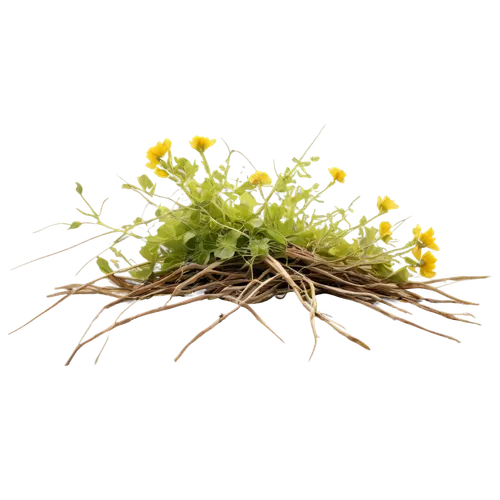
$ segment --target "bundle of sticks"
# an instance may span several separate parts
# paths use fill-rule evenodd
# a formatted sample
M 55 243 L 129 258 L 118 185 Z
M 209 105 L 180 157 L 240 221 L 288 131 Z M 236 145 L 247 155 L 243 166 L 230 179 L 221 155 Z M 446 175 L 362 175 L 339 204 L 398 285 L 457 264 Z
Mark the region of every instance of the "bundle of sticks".
M 241 308 L 246 309 L 260 323 L 278 338 L 282 340 L 251 306 L 275 298 L 282 298 L 292 292 L 308 312 L 314 341 L 310 359 L 314 353 L 318 339 L 316 320 L 320 320 L 351 341 L 369 350 L 364 342 L 347 332 L 345 328 L 326 314 L 318 310 L 317 295 L 328 294 L 358 303 L 395 320 L 445 338 L 460 342 L 457 338 L 428 329 L 401 316 L 396 313 L 412 314 L 400 305 L 408 304 L 452 320 L 479 325 L 463 316 L 474 317 L 471 313 L 452 313 L 439 310 L 429 304 L 446 304 L 479 305 L 460 299 L 441 290 L 436 284 L 486 278 L 488 276 L 462 276 L 414 282 L 394 283 L 374 276 L 362 262 L 348 265 L 325 259 L 295 245 L 288 245 L 284 256 L 277 258 L 270 255 L 250 264 L 242 259 L 217 260 L 207 265 L 188 263 L 162 274 L 155 274 L 147 281 L 134 280 L 124 273 L 145 263 L 108 273 L 86 284 L 69 284 L 58 288 L 49 297 L 62 296 L 57 302 L 21 327 L 25 326 L 72 295 L 89 294 L 107 295 L 113 299 L 99 311 L 67 361 L 68 366 L 81 348 L 118 327 L 147 315 L 158 313 L 204 300 L 219 299 L 233 303 L 235 307 L 219 317 L 188 342 L 176 357 L 176 362 L 190 345 Z M 168 296 L 165 304 L 138 314 L 120 319 L 128 308 L 124 310 L 112 325 L 85 339 L 95 320 L 105 311 L 120 304 L 132 304 L 157 296 Z M 420 291 L 434 292 L 434 297 L 422 296 Z M 96 283 L 106 278 L 111 284 L 103 286 Z M 174 297 L 181 300 L 171 302 Z

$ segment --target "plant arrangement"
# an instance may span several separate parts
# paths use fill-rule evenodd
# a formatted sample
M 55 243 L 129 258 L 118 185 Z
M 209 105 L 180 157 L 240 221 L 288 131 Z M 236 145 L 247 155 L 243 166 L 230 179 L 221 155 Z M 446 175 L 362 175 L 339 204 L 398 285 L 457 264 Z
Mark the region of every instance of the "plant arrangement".
M 228 148 L 226 160 L 215 169 L 208 164 L 207 151 L 217 141 L 195 135 L 189 145 L 199 154 L 197 161 L 173 156 L 171 140 L 166 139 L 147 150 L 147 166 L 159 178 L 157 182 L 169 184 L 183 195 L 177 199 L 158 193 L 158 184 L 145 175 L 138 176 L 137 185 L 125 182 L 121 187 L 143 197 L 147 204 L 143 214 L 128 224 L 115 228 L 105 223 L 102 216 L 104 202 L 98 213 L 85 197 L 82 186 L 77 182 L 76 190 L 86 208 L 77 210 L 88 219 L 67 224 L 72 231 L 84 224 L 101 226 L 109 231 L 89 239 L 112 235 L 113 241 L 94 259 L 102 274 L 90 282 L 59 287 L 49 297 L 60 296 L 59 300 L 18 330 L 73 295 L 96 294 L 109 296 L 111 300 L 97 314 L 67 360 L 68 365 L 81 348 L 121 326 L 144 316 L 158 313 L 204 300 L 221 300 L 233 303 L 235 307 L 218 317 L 184 346 L 175 359 L 176 362 L 191 344 L 240 309 L 244 309 L 278 338 L 282 340 L 260 316 L 253 305 L 293 293 L 309 315 L 312 335 L 312 357 L 317 345 L 317 320 L 324 322 L 345 338 L 369 350 L 367 345 L 318 308 L 317 296 L 324 293 L 352 301 L 400 322 L 458 342 L 455 338 L 423 327 L 399 315 L 409 313 L 402 305 L 407 304 L 455 321 L 478 324 L 462 317 L 472 314 L 443 312 L 433 305 L 443 303 L 477 305 L 445 293 L 435 284 L 483 278 L 487 276 L 461 276 L 435 279 L 436 258 L 433 251 L 439 251 L 432 227 L 424 231 L 416 224 L 404 245 L 392 236 L 404 221 L 393 224 L 386 220 L 388 212 L 400 207 L 388 196 L 379 196 L 374 207 L 374 214 L 352 223 L 353 205 L 326 213 L 318 213 L 317 206 L 328 191 L 345 182 L 346 172 L 337 168 L 328 168 L 332 180 L 325 186 L 315 184 L 306 188 L 299 184 L 310 178 L 319 157 L 305 157 L 319 134 L 301 157 L 295 158 L 282 173 L 258 171 L 245 156 L 254 171 L 243 180 L 231 177 L 231 159 L 241 152 Z M 90 335 L 92 324 L 104 311 L 119 305 L 126 305 L 118 317 L 108 328 Z M 164 305 L 120 319 L 133 304 L 158 296 L 166 296 Z M 140 257 L 125 255 L 121 243 L 130 238 L 141 241 Z M 422 292 L 435 292 L 437 298 L 423 297 Z

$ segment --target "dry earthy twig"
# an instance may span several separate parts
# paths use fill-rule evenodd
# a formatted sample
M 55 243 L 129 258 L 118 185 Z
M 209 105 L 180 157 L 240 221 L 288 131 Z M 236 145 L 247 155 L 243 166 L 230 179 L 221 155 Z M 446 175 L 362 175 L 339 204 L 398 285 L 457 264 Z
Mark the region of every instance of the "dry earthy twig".
M 356 302 L 395 320 L 439 336 L 460 342 L 456 338 L 429 329 L 387 311 L 379 306 L 384 305 L 406 314 L 411 312 L 396 305 L 396 303 L 409 304 L 431 313 L 456 321 L 474 324 L 480 324 L 460 317 L 472 314 L 443 312 L 424 303 L 448 303 L 466 305 L 477 305 L 448 294 L 432 284 L 444 282 L 454 282 L 486 278 L 486 276 L 464 276 L 420 282 L 390 283 L 371 274 L 361 266 L 356 267 L 343 265 L 338 262 L 325 260 L 304 249 L 291 245 L 283 258 L 268 256 L 250 266 L 238 259 L 218 260 L 206 266 L 190 263 L 145 282 L 119 275 L 142 264 L 108 274 L 82 285 L 72 284 L 57 288 L 58 292 L 49 296 L 63 296 L 38 317 L 73 295 L 86 294 L 97 294 L 109 296 L 114 299 L 103 307 L 92 321 L 66 363 L 70 364 L 77 352 L 85 345 L 120 326 L 145 316 L 161 312 L 203 300 L 219 299 L 233 303 L 237 306 L 219 317 L 206 328 L 196 335 L 180 352 L 175 359 L 176 362 L 190 345 L 241 308 L 247 309 L 256 319 L 279 339 L 283 341 L 253 309 L 252 305 L 264 302 L 274 297 L 282 298 L 289 293 L 294 293 L 301 304 L 308 311 L 314 341 L 311 358 L 315 351 L 319 339 L 315 319 L 320 319 L 344 337 L 369 350 L 365 343 L 347 332 L 327 315 L 318 310 L 317 295 L 327 294 Z M 168 296 L 168 301 L 164 305 L 120 320 L 123 311 L 113 324 L 84 341 L 86 335 L 97 318 L 106 310 L 123 303 L 136 303 L 157 296 Z M 447 299 L 437 299 L 416 294 L 418 289 L 439 294 Z M 95 283 L 107 278 L 113 285 L 99 286 Z M 174 297 L 182 298 L 180 302 L 170 303 Z

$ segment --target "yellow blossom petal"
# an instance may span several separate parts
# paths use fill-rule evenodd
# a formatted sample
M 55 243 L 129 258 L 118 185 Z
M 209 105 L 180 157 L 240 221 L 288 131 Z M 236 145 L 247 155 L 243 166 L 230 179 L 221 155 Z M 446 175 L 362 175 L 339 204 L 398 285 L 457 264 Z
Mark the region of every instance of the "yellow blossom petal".
M 380 237 L 384 237 L 392 235 L 392 231 L 390 229 L 392 226 L 389 222 L 385 221 L 383 222 L 381 222 L 379 226 Z
M 345 181 L 346 173 L 342 170 L 339 169 L 335 167 L 328 169 L 329 172 L 332 176 L 334 181 L 339 181 L 337 182 L 344 183 Z
M 155 175 L 166 182 L 168 182 L 168 176 L 167 172 L 159 167 L 158 167 L 154 169 L 153 174 Z
M 216 140 L 215 138 L 211 140 L 206 137 L 195 136 L 190 143 L 191 147 L 201 153 L 205 151 L 210 147 L 215 144 Z
M 432 224 L 428 226 L 424 227 L 421 222 L 420 222 L 410 228 L 410 235 L 421 247 L 428 248 L 437 252 L 441 252 L 441 247 L 439 244 L 439 236 L 436 228 Z
M 439 239 L 437 230 L 434 226 L 430 225 L 425 228 L 422 232 L 418 238 L 422 245 L 433 250 L 437 252 L 441 251 L 441 248 L 438 243 Z
M 155 169 L 158 164 L 160 159 L 170 150 L 171 146 L 171 142 L 167 137 L 163 143 L 159 142 L 154 146 L 148 149 L 146 156 L 149 161 L 146 166 L 151 169 Z
M 434 271 L 435 267 L 436 267 L 435 262 L 436 264 L 437 258 L 428 250 L 422 257 L 423 264 L 420 267 L 420 274 L 424 277 L 428 278 L 432 278 L 437 275 Z
M 379 195 L 377 202 L 377 208 L 378 208 L 380 212 L 386 212 L 390 210 L 399 208 L 399 206 L 392 200 L 388 197 L 384 196 L 383 200 Z
M 410 256 L 414 258 L 416 260 L 420 261 L 422 260 L 422 256 L 424 252 L 422 249 L 415 245 L 410 253 Z M 417 272 L 417 269 L 413 266 L 408 266 L 409 270 L 415 273 Z
M 422 257 L 424 253 L 424 251 L 420 248 L 416 246 L 415 246 L 411 252 L 411 255 L 414 259 L 418 260 L 422 260 Z
M 271 178 L 270 177 L 267 173 L 259 171 L 256 172 L 250 176 L 249 180 L 252 184 L 256 185 L 260 185 L 271 184 L 272 182 Z

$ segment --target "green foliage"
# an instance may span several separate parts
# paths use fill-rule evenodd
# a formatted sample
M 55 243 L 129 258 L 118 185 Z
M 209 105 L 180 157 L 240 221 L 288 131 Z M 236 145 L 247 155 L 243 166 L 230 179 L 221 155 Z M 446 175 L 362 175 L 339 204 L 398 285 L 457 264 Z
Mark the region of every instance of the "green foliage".
M 409 274 L 406 266 L 397 269 L 399 255 L 410 251 L 414 243 L 410 242 L 398 249 L 394 248 L 392 236 L 380 237 L 378 226 L 369 224 L 382 214 L 374 208 L 375 215 L 370 218 L 363 216 L 357 225 L 352 226 L 348 219 L 352 211 L 352 204 L 347 208 L 336 207 L 333 211 L 322 214 L 311 212 L 313 205 L 323 204 L 322 193 L 339 183 L 332 181 L 322 189 L 318 183 L 301 184 L 309 179 L 320 158 L 314 155 L 308 160 L 293 158 L 292 164 L 281 173 L 275 171 L 274 184 L 261 186 L 251 178 L 231 179 L 231 155 L 236 151 L 231 151 L 225 162 L 212 171 L 205 157 L 201 153 L 201 172 L 197 163 L 186 158 L 169 156 L 167 161 L 159 159 L 162 170 L 168 172 L 168 178 L 160 180 L 160 185 L 173 183 L 177 195 L 171 198 L 156 194 L 157 185 L 145 173 L 137 178 L 138 186 L 124 181 L 122 188 L 139 194 L 155 211 L 148 216 L 145 211 L 131 223 L 115 229 L 101 221 L 101 213 L 97 214 L 82 196 L 83 188 L 78 182 L 76 190 L 93 213 L 79 212 L 94 219 L 95 223 L 122 234 L 109 249 L 116 258 L 110 261 L 118 268 L 123 260 L 129 267 L 136 262 L 128 259 L 116 246 L 130 236 L 142 242 L 139 253 L 145 264 L 130 271 L 132 278 L 147 280 L 154 273 L 164 273 L 190 262 L 204 265 L 215 260 L 240 259 L 243 263 L 253 262 L 268 255 L 285 256 L 287 245 L 296 245 L 306 249 L 327 260 L 334 260 L 341 265 L 356 266 L 387 281 L 406 282 Z M 96 262 L 103 273 L 112 273 L 109 262 L 100 256 Z M 406 265 L 415 266 L 420 264 L 405 256 Z M 82 222 L 73 222 L 68 229 L 78 228 Z
M 250 253 L 252 257 L 267 256 L 270 252 L 269 241 L 271 241 L 267 238 L 254 237 L 250 239 L 248 247 L 249 247 Z
M 108 274 L 113 272 L 107 260 L 103 258 L 99 257 L 97 259 L 97 264 L 99 268 L 104 274 Z
M 137 178 L 138 181 L 140 185 L 144 191 L 147 191 L 153 188 L 154 184 L 153 183 L 149 178 L 146 174 L 143 175 Z

